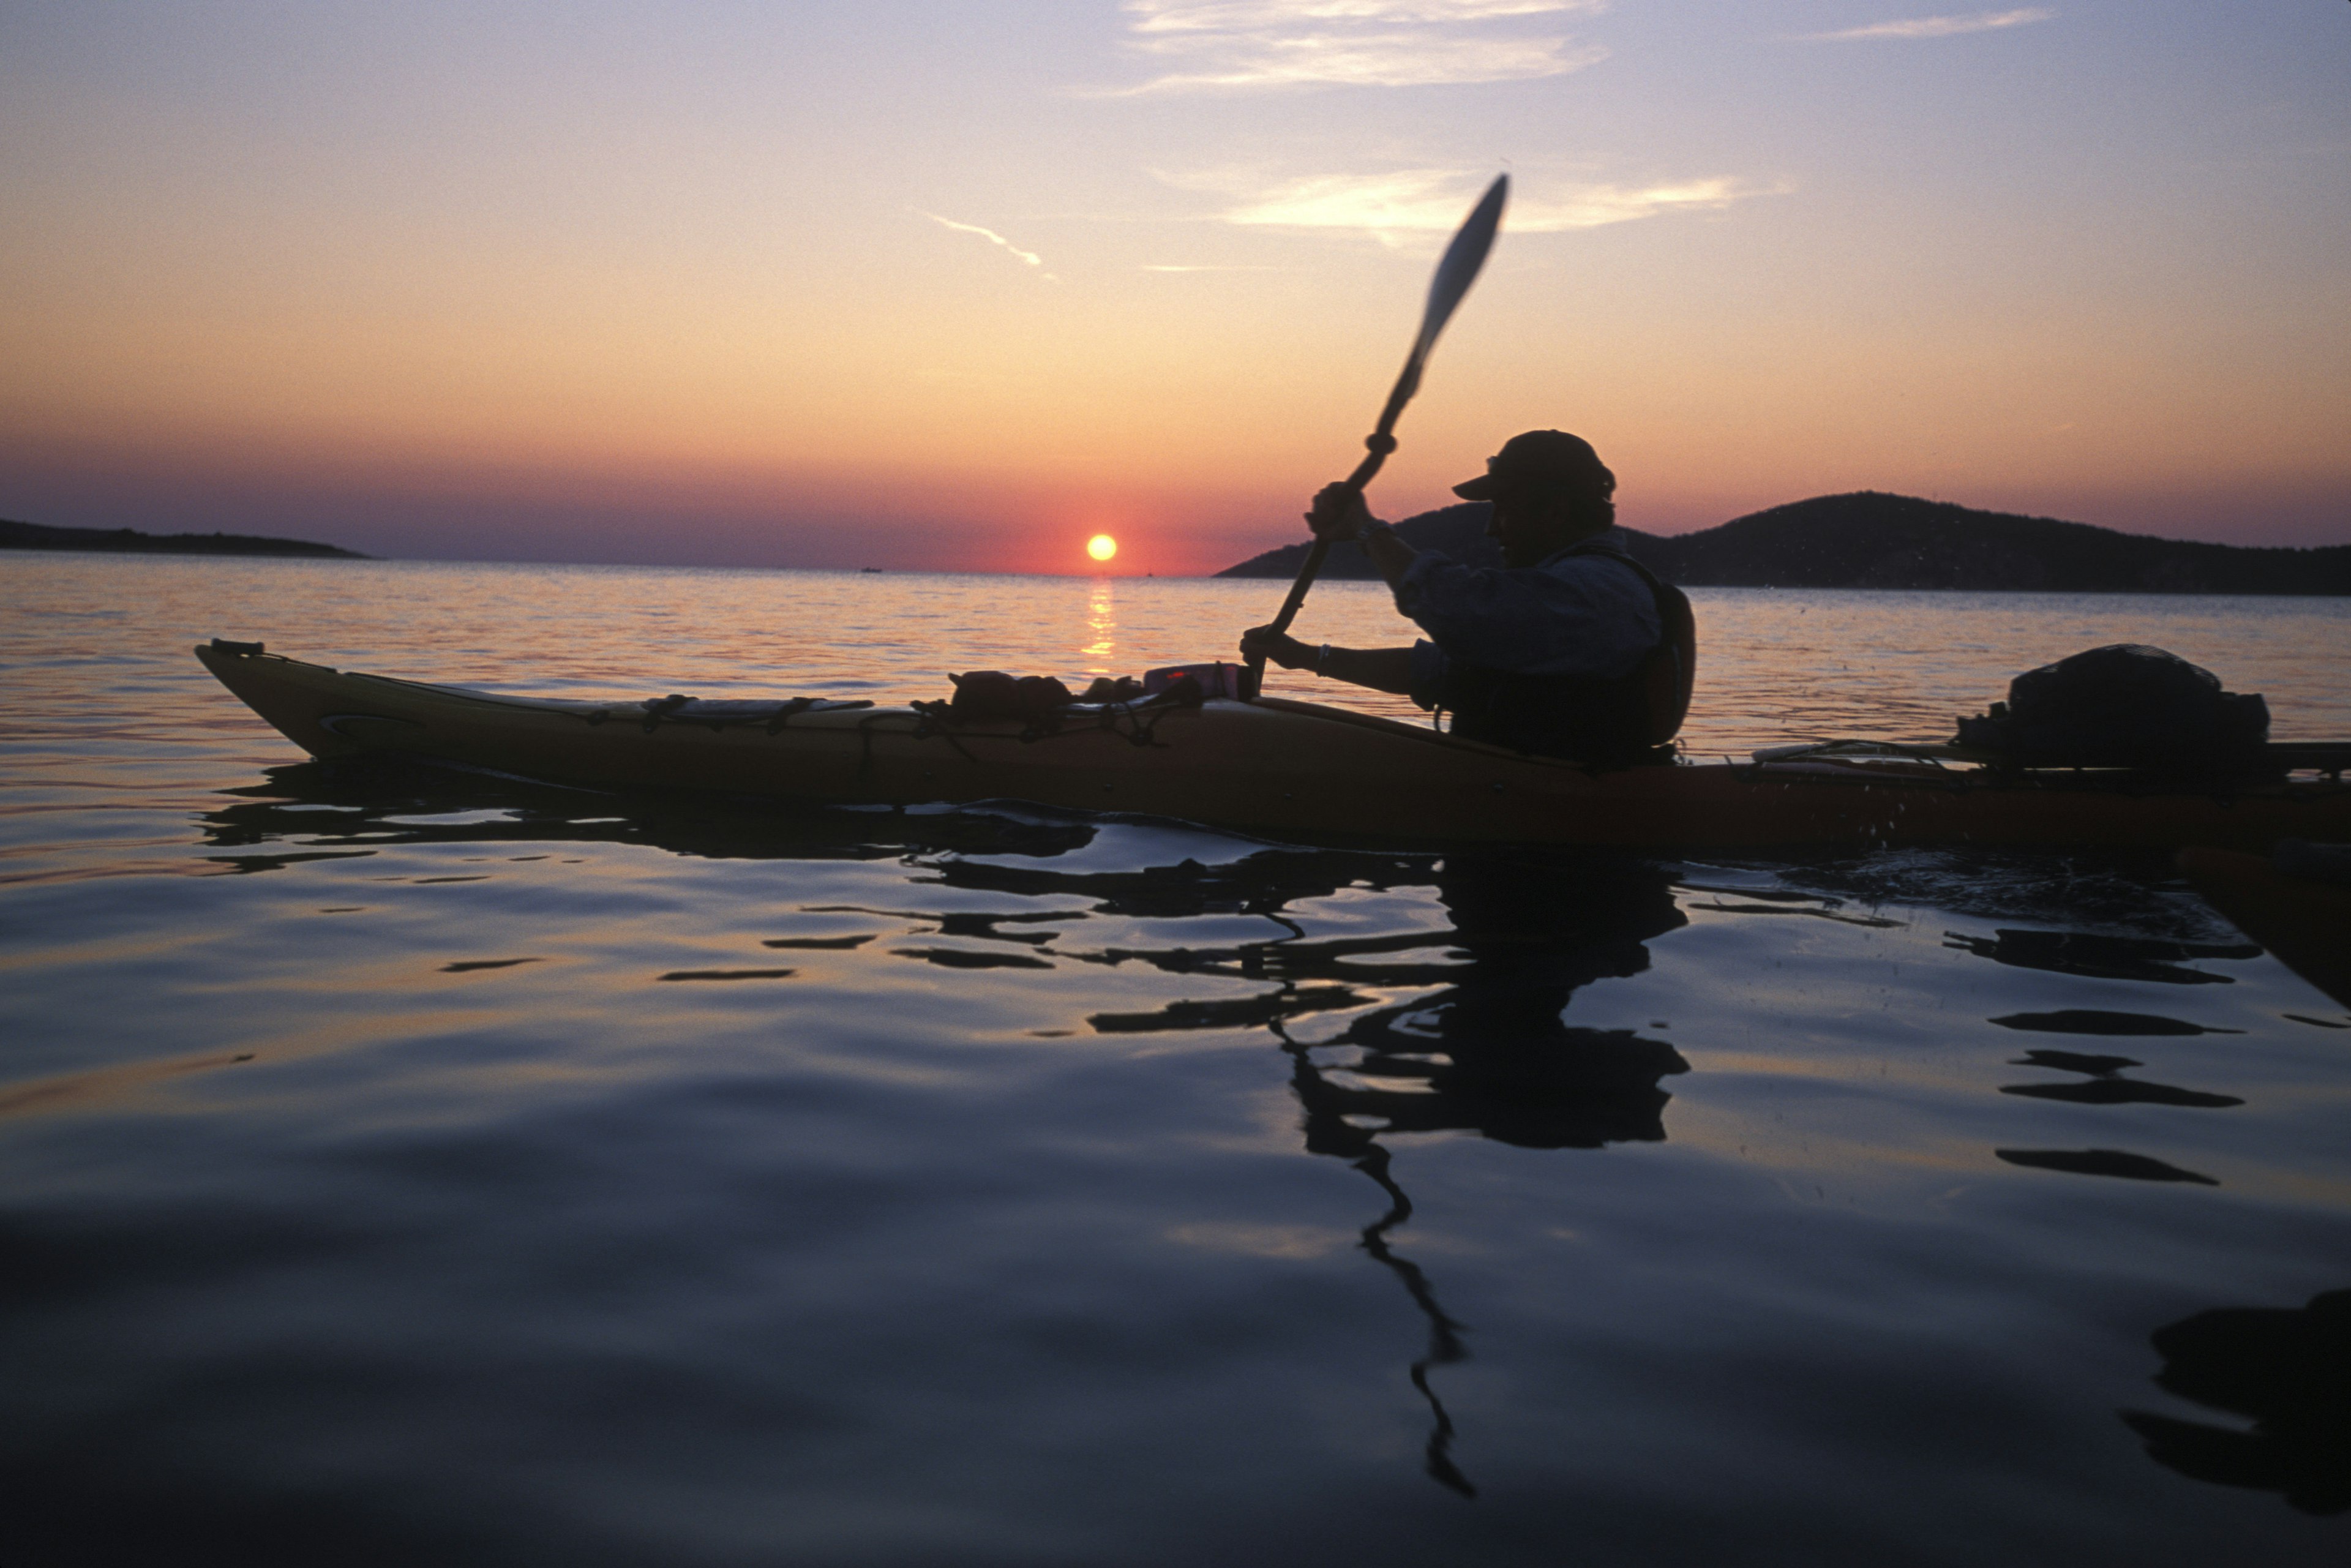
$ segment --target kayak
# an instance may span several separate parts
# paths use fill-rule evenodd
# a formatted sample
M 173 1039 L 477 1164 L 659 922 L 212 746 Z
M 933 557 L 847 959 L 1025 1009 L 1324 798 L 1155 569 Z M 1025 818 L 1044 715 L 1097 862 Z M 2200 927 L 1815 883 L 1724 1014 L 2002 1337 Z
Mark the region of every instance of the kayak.
M 1071 705 L 1047 721 L 959 720 L 943 708 L 819 699 L 598 701 L 509 695 L 336 670 L 265 652 L 261 644 L 215 642 L 194 653 L 228 689 L 301 749 L 322 760 L 388 754 L 605 789 L 695 789 L 761 799 L 892 806 L 1018 800 L 1059 808 L 1166 816 L 1279 837 L 1422 843 L 1502 842 L 1684 849 L 1938 844 L 2268 847 L 2280 838 L 2351 838 L 2351 745 L 2273 749 L 2302 770 L 2269 782 L 2200 787 L 2112 770 L 2011 770 L 1967 760 L 1951 749 L 1852 743 L 1762 752 L 1752 764 L 1688 762 L 1605 770 L 1514 752 L 1374 715 L 1276 697 Z
M 2176 862 L 2205 898 L 2249 936 L 2346 1009 L 2351 1009 L 2351 887 L 2288 876 L 2269 858 L 2201 846 L 2182 850 Z

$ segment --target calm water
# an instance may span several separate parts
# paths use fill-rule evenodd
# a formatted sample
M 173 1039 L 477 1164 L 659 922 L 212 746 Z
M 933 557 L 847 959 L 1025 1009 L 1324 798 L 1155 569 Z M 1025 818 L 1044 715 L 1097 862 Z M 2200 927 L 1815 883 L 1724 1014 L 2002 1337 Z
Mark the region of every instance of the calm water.
M 2351 1022 L 2144 860 L 1921 853 L 1739 863 L 1290 849 L 1167 822 L 996 812 L 762 811 L 422 776 L 328 776 L 210 684 L 184 649 L 217 632 L 342 665 L 528 690 L 941 694 L 948 668 L 1114 674 L 1222 653 L 1280 585 L 22 557 L 0 559 L 0 1448 L 5 1563 L 676 1564 L 2342 1563 L 2351 1552 L 2351 1448 L 2314 1297 L 2351 1288 Z M 1934 738 L 2025 665 L 2104 641 L 2154 641 L 2270 696 L 2283 735 L 2351 736 L 2343 601 L 1705 592 L 1698 751 L 1842 734 Z M 1301 633 L 1366 645 L 1396 628 L 1376 590 L 1334 584 L 1311 600 Z

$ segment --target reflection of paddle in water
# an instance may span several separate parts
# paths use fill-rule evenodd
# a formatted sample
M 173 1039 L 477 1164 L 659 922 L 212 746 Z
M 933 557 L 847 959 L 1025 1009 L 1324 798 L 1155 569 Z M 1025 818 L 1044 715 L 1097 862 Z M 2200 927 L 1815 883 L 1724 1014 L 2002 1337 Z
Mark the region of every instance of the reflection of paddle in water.
M 1308 1046 L 1290 1035 L 1281 1009 L 1266 1020 L 1290 1054 L 1307 1150 L 1347 1160 L 1388 1195 L 1388 1211 L 1361 1232 L 1363 1249 L 1396 1276 L 1430 1326 L 1427 1349 L 1408 1373 L 1433 1415 L 1425 1457 L 1428 1475 L 1468 1498 L 1477 1490 L 1450 1455 L 1456 1428 L 1430 1378 L 1431 1369 L 1468 1359 L 1463 1325 L 1446 1312 L 1424 1270 L 1393 1249 L 1389 1239 L 1414 1213 L 1382 1134 L 1459 1129 L 1525 1148 L 1598 1148 L 1610 1142 L 1663 1140 L 1661 1077 L 1688 1070 L 1673 1047 L 1625 1031 L 1571 1028 L 1562 1019 L 1574 991 L 1595 978 L 1635 975 L 1648 967 L 1645 941 L 1686 924 L 1664 873 L 1643 864 L 1499 862 L 1452 859 L 1437 873 L 1439 895 L 1453 918 L 1458 964 L 1380 966 L 1379 984 L 1448 981 L 1444 989 L 1355 1017 L 1335 1038 Z M 1365 979 L 1363 967 L 1334 954 L 1318 966 L 1293 942 L 1281 944 L 1284 972 Z
M 1390 1195 L 1393 1205 L 1386 1214 L 1362 1232 L 1362 1246 L 1374 1260 L 1395 1273 L 1416 1305 L 1429 1320 L 1431 1333 L 1428 1353 L 1410 1365 L 1409 1378 L 1430 1406 L 1434 1423 L 1424 1454 L 1428 1475 L 1467 1497 L 1476 1497 L 1476 1488 L 1453 1462 L 1448 1450 L 1455 1432 L 1450 1418 L 1428 1380 L 1428 1368 L 1466 1359 L 1468 1354 L 1459 1337 L 1463 1326 L 1444 1313 L 1424 1272 L 1415 1263 L 1395 1254 L 1387 1244 L 1387 1233 L 1411 1218 L 1410 1199 L 1390 1176 L 1388 1152 L 1375 1145 L 1355 1165 Z
M 1422 1269 L 1390 1248 L 1388 1233 L 1409 1220 L 1414 1211 L 1409 1197 L 1392 1176 L 1390 1154 L 1368 1133 L 1338 1117 L 1329 1125 L 1318 1125 L 1312 1105 L 1321 1080 L 1305 1047 L 1290 1038 L 1277 1019 L 1270 1026 L 1296 1063 L 1292 1082 L 1309 1109 L 1307 1133 L 1310 1151 L 1343 1156 L 1388 1194 L 1390 1208 L 1360 1233 L 1360 1245 L 1371 1257 L 1395 1274 L 1430 1324 L 1429 1351 L 1410 1366 L 1409 1378 L 1431 1407 L 1433 1425 L 1425 1452 L 1427 1474 L 1466 1497 L 1476 1497 L 1476 1489 L 1449 1457 L 1454 1427 L 1441 1400 L 1428 1382 L 1428 1368 L 1467 1359 L 1460 1335 L 1464 1326 L 1445 1312 Z
M 1429 1475 L 1467 1497 L 1476 1490 L 1449 1454 L 1456 1429 L 1432 1383 L 1431 1369 L 1467 1359 L 1463 1325 L 1444 1311 L 1426 1273 L 1390 1243 L 1414 1212 L 1382 1136 L 1459 1130 L 1520 1147 L 1597 1149 L 1610 1143 L 1664 1139 L 1662 1078 L 1688 1069 L 1672 1046 L 1624 1030 L 1570 1028 L 1562 1017 L 1575 991 L 1597 979 L 1635 976 L 1648 967 L 1647 941 L 1686 925 L 1666 872 L 1643 862 L 1562 856 L 1448 857 L 1442 862 L 1311 852 L 1270 853 L 1215 869 L 1190 863 L 1138 873 L 1074 873 L 962 861 L 942 868 L 949 883 L 1098 896 L 1104 910 L 1165 918 L 1212 909 L 1242 910 L 1286 927 L 1284 938 L 1218 947 L 1105 951 L 1110 963 L 1143 962 L 1167 973 L 1276 982 L 1276 988 L 1242 998 L 1176 1001 L 1146 1012 L 1094 1014 L 1088 1022 L 1102 1033 L 1266 1027 L 1289 1051 L 1308 1152 L 1343 1159 L 1382 1188 L 1389 1207 L 1360 1233 L 1363 1249 L 1396 1277 L 1429 1325 L 1428 1348 L 1409 1371 L 1434 1419 L 1426 1452 Z M 1281 911 L 1346 886 L 1423 885 L 1433 877 L 1451 930 L 1317 940 Z M 1306 1043 L 1290 1031 L 1311 1015 L 1362 1009 L 1371 988 L 1412 993 L 1402 1001 L 1353 1016 L 1332 1038 Z

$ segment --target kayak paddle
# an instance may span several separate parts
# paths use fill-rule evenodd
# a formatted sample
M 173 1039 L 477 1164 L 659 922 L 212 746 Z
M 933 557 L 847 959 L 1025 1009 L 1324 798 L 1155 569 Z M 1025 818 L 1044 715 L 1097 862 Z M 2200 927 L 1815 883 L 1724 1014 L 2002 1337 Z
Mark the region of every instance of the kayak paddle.
M 1359 495 L 1398 444 L 1391 433 L 1405 405 L 1417 391 L 1424 364 L 1438 335 L 1475 280 L 1496 236 L 1508 193 L 1509 176 L 1503 173 L 1495 180 L 1450 241 L 1433 278 L 1420 328 L 1402 372 L 1379 418 L 1375 432 L 1365 439 L 1367 454 L 1344 484 Z M 1270 630 L 1277 634 L 1287 632 L 1330 551 L 1330 541 L 1317 537 Z M 1253 696 L 1262 677 L 1262 657 L 1251 662 L 1247 689 Z

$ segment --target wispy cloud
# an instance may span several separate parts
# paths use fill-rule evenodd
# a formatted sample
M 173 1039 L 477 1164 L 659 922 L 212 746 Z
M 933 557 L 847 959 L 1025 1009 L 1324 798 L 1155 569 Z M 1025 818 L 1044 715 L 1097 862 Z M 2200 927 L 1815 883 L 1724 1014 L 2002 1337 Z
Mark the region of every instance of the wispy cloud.
M 1165 64 L 1164 73 L 1135 86 L 1096 90 L 1094 97 L 1332 86 L 1419 86 L 1528 79 L 1570 73 L 1606 57 L 1607 50 L 1561 36 L 1531 36 L 1507 26 L 1512 20 L 1602 9 L 1601 0 L 1126 0 L 1134 52 Z
M 1139 33 L 1241 30 L 1309 23 L 1357 22 L 1447 22 L 1604 9 L 1597 0 L 1128 0 L 1123 8 L 1139 19 L 1132 26 Z
M 1228 193 L 1236 200 L 1219 217 L 1238 225 L 1353 231 L 1394 246 L 1454 231 L 1475 200 L 1484 174 L 1447 169 L 1416 169 L 1382 173 L 1311 176 L 1255 184 L 1228 176 L 1170 178 L 1172 183 Z M 1544 187 L 1523 181 L 1505 221 L 1513 233 L 1554 233 L 1604 226 L 1679 211 L 1719 210 L 1757 196 L 1784 193 L 1788 187 L 1719 176 L 1635 185 L 1598 183 Z
M 1805 36 L 1812 41 L 1868 41 L 1942 37 L 2001 29 L 2052 20 L 2057 13 L 2048 8 L 2030 7 L 1997 12 L 1894 20 L 1842 30 Z
M 1000 234 L 983 226 L 956 221 L 915 208 L 917 214 L 951 231 L 978 235 L 1029 267 L 1040 269 L 1040 276 L 1046 280 L 1058 283 L 1062 280 L 1049 271 L 1042 271 L 1043 262 L 1040 255 L 1020 248 Z

